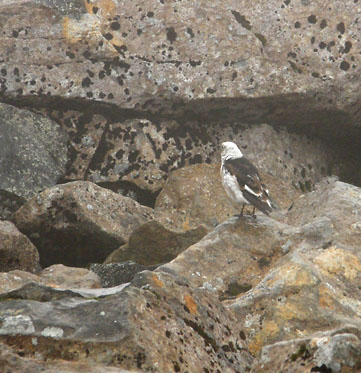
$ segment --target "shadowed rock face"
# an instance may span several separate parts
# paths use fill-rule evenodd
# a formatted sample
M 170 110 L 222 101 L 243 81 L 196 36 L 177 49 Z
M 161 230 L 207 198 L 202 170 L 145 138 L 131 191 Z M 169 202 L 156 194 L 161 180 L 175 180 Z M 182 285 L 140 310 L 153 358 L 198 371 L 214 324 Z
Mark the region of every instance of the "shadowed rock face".
M 56 263 L 77 266 L 83 266 L 90 262 L 97 262 L 105 259 L 108 254 L 122 244 L 126 242 L 131 232 L 142 223 L 153 218 L 154 214 L 152 209 L 140 205 L 132 199 L 120 195 L 89 182 L 80 182 L 80 181 L 56 186 L 47 190 L 30 200 L 13 215 L 13 220 L 22 232 L 28 234 L 41 253 L 41 265 L 46 266 Z
M 43 189 L 53 185 L 65 174 L 67 158 L 67 136 L 65 131 L 56 123 L 41 115 L 0 103 L 0 126 L 1 130 L 0 141 L 0 198 L 1 204 L 0 215 L 2 219 L 8 218 L 23 203 Z

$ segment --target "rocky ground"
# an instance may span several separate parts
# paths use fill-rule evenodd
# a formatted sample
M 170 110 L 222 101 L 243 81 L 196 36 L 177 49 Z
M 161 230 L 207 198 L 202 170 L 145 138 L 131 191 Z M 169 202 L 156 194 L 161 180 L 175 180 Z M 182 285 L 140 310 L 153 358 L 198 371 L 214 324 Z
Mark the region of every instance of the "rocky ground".
M 198 1 L 46 0 L 12 0 L 0 3 L 0 371 L 8 372 L 281 372 L 361 372 L 361 164 L 360 25 L 361 4 L 356 0 L 333 1 Z M 268 217 L 260 213 L 236 217 L 239 212 L 225 196 L 219 177 L 220 143 L 226 140 L 234 141 L 258 168 L 279 208 Z

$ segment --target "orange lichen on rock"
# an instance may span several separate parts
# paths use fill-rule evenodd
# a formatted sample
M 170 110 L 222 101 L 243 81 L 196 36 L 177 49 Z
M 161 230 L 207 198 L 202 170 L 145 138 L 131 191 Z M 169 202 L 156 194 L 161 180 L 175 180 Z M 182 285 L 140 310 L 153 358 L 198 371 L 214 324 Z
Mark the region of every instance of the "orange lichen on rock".
M 187 293 L 184 297 L 185 304 L 186 306 L 189 310 L 191 314 L 197 314 L 197 305 L 193 298 L 189 295 Z

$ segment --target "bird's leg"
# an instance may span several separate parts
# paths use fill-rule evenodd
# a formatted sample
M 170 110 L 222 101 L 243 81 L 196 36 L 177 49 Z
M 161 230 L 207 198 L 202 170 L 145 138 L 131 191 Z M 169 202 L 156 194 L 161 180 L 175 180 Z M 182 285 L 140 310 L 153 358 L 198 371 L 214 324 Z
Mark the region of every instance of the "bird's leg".
M 245 205 L 244 203 L 242 206 L 242 208 L 240 214 L 240 216 L 243 216 L 243 212 Z
M 255 217 L 255 206 L 253 206 L 253 209 L 252 216 Z

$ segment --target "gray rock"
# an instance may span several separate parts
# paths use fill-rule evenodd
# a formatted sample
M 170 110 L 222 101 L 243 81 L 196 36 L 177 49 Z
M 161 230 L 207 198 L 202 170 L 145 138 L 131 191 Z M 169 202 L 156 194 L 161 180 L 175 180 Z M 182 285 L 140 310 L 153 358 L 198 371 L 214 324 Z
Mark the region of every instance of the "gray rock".
M 12 213 L 18 207 L 22 200 L 28 199 L 40 191 L 55 184 L 60 177 L 64 176 L 67 159 L 67 136 L 65 131 L 56 123 L 41 115 L 0 103 L 0 125 L 1 129 L 0 140 L 0 172 L 2 176 L 0 182 L 1 200 L 3 211 L 7 201 Z M 3 218 L 7 215 L 4 211 Z
M 127 241 L 132 231 L 138 226 L 155 217 L 152 209 L 140 205 L 131 199 L 120 195 L 89 182 L 83 182 L 79 181 L 60 185 L 47 189 L 29 201 L 13 215 L 13 221 L 19 229 L 30 237 L 37 247 L 40 253 L 40 260 L 43 268 L 54 264 L 62 264 L 70 266 L 85 266 L 90 262 L 101 262 L 114 250 Z
M 99 276 L 101 280 L 102 287 L 106 288 L 115 286 L 130 282 L 134 278 L 135 274 L 142 271 L 147 270 L 151 271 L 158 267 L 157 265 L 153 266 L 146 266 L 130 261 L 121 263 L 117 263 L 101 264 L 94 263 L 90 265 L 90 270 Z
M 60 289 L 39 288 L 35 294 L 37 301 L 32 299 L 35 289 L 27 293 L 23 289 L 22 300 L 16 298 L 14 292 L 8 294 L 9 299 L 0 302 L 0 341 L 5 342 L 11 337 L 14 354 L 22 351 L 22 358 L 34 357 L 37 363 L 62 358 L 79 363 L 95 361 L 99 364 L 125 369 L 143 371 L 157 370 L 161 372 L 188 370 L 194 372 L 217 369 L 223 372 L 243 372 L 250 369 L 251 357 L 245 349 L 244 341 L 238 339 L 239 329 L 232 315 L 211 294 L 190 288 L 186 281 L 166 274 L 155 274 L 151 272 L 139 273 L 130 285 L 110 296 L 111 289 L 88 289 L 93 293 L 92 298 L 83 298 L 69 292 L 66 297 L 48 296 L 49 291 L 59 293 Z M 108 295 L 104 297 L 93 295 L 97 290 L 104 294 L 108 290 Z
M 18 230 L 14 224 L 8 221 L 0 221 L 0 272 L 5 272 L 18 269 L 34 273 L 40 271 L 39 258 L 39 254 L 36 248 L 29 239 Z
M 267 373 L 275 372 L 275 369 L 286 373 L 297 372 L 323 371 L 339 373 L 344 371 L 357 372 L 361 367 L 361 342 L 359 338 L 359 331 L 348 327 L 337 330 L 322 332 L 310 337 L 290 340 L 277 343 L 263 347 L 260 357 L 254 361 L 251 372 L 256 373 L 261 371 Z

